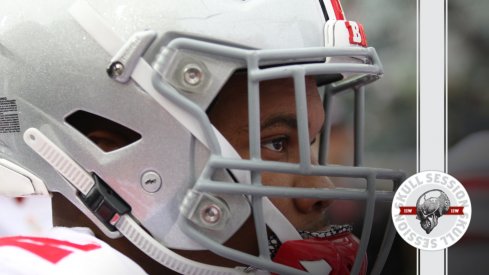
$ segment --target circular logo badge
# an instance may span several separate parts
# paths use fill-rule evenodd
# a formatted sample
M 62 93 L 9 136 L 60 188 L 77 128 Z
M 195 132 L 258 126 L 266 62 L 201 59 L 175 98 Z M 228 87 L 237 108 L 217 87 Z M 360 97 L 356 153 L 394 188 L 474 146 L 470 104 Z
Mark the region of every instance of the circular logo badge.
M 425 171 L 416 174 L 410 177 L 402 183 L 396 192 L 393 200 L 392 209 L 392 216 L 393 222 L 398 233 L 407 243 L 419 249 L 426 250 L 438 250 L 448 248 L 459 240 L 465 233 L 469 225 L 471 217 L 471 204 L 469 196 L 462 184 L 452 176 L 438 171 Z

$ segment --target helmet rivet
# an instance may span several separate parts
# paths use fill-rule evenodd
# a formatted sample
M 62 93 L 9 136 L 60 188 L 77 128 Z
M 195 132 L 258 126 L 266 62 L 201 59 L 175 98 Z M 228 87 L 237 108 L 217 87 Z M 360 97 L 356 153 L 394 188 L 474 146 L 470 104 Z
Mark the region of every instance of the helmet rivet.
M 144 190 L 150 193 L 154 193 L 158 191 L 161 187 L 162 185 L 162 181 L 160 175 L 153 171 L 148 171 L 143 174 L 141 178 L 141 185 Z
M 215 224 L 219 222 L 221 218 L 222 214 L 222 211 L 220 207 L 215 204 L 211 204 L 203 207 L 201 211 L 201 218 L 204 223 L 211 224 Z
M 124 71 L 124 65 L 118 61 L 111 63 L 107 69 L 107 71 L 108 75 L 112 78 L 115 78 L 122 75 Z
M 183 79 L 188 85 L 195 86 L 202 82 L 204 76 L 203 71 L 197 64 L 187 64 L 183 69 Z

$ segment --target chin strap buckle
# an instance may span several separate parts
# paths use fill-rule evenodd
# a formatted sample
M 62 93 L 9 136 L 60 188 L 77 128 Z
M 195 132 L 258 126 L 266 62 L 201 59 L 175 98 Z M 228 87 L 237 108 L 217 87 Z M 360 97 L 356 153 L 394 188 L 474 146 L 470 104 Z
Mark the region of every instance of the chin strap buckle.
M 78 193 L 79 198 L 106 227 L 111 231 L 117 231 L 115 224 L 117 223 L 121 216 L 131 211 L 130 206 L 121 198 L 99 177 L 93 173 L 94 185 L 90 192 L 85 195 L 81 193 Z

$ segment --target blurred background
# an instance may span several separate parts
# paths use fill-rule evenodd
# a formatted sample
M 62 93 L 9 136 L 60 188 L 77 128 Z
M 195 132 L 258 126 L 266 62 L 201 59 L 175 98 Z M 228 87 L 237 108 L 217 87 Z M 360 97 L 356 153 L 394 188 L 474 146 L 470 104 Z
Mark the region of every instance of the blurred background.
M 448 156 L 448 172 L 457 178 L 466 188 L 470 196 L 473 210 L 470 224 L 466 233 L 458 243 L 448 249 L 448 265 L 450 274 L 487 274 L 489 266 L 489 220 L 486 213 L 489 209 L 489 90 L 487 86 L 489 71 L 489 34 L 487 13 L 489 6 L 489 1 L 464 0 L 466 1 L 448 1 L 448 143 L 449 147 Z

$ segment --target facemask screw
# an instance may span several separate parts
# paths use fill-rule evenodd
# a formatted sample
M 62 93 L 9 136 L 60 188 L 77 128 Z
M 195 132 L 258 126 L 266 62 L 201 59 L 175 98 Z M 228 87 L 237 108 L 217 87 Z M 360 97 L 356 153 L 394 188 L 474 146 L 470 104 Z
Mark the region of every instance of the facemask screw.
M 204 75 L 202 69 L 196 64 L 187 64 L 183 69 L 183 78 L 184 80 L 188 85 L 195 86 L 202 82 Z
M 147 171 L 142 175 L 141 180 L 141 185 L 144 190 L 150 193 L 154 193 L 158 191 L 161 187 L 162 185 L 162 181 L 160 175 L 153 171 Z
M 215 204 L 211 204 L 202 208 L 201 213 L 201 218 L 204 223 L 211 224 L 215 224 L 219 222 L 221 218 L 222 214 L 222 209 L 221 211 L 220 207 Z
M 108 75 L 112 78 L 115 78 L 122 75 L 124 71 L 124 65 L 120 62 L 116 61 L 116 62 L 111 63 L 107 69 L 107 71 Z

